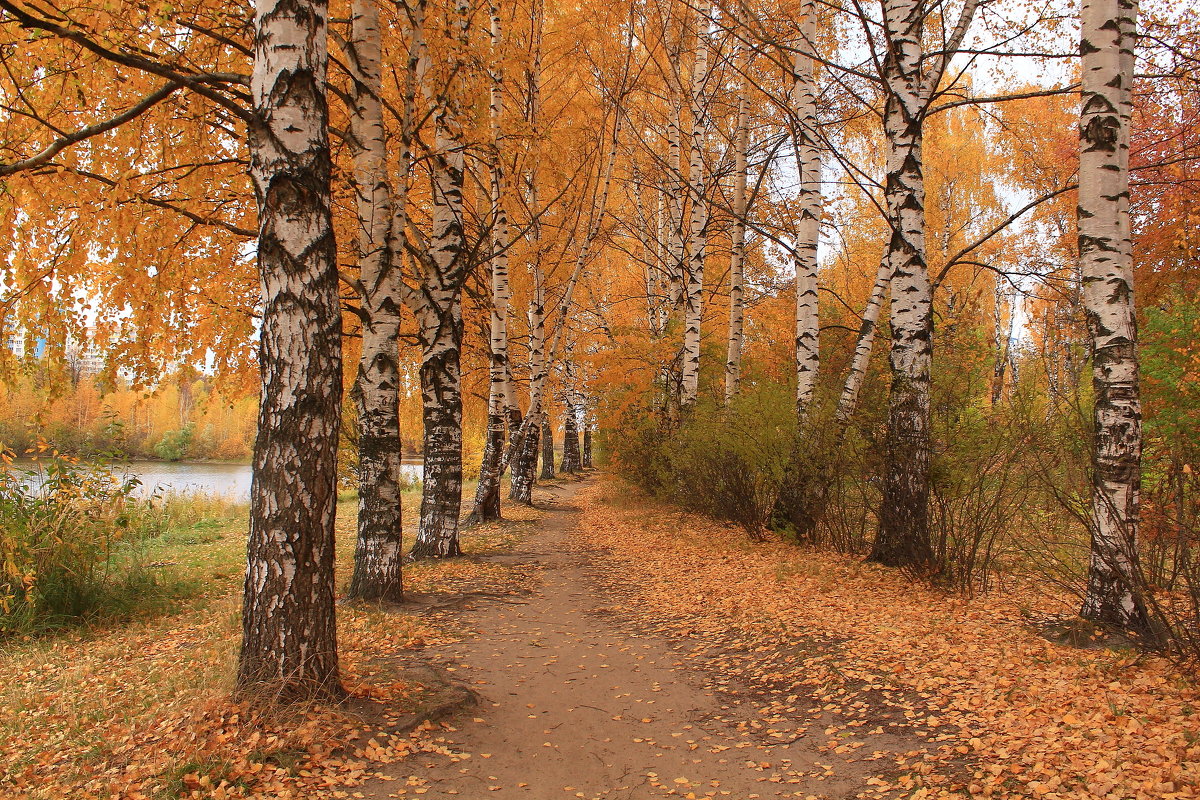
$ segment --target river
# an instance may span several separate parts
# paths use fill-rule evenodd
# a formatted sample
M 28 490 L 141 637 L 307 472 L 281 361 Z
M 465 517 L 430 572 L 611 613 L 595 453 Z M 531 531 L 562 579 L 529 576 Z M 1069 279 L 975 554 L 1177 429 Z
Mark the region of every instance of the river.
M 253 470 L 249 464 L 190 462 L 129 461 L 113 463 L 112 468 L 116 473 L 135 477 L 142 483 L 134 493 L 141 498 L 157 494 L 174 493 L 221 496 L 236 500 L 248 500 Z M 25 482 L 29 485 L 36 485 L 40 483 L 36 462 L 20 459 L 13 463 L 16 469 L 31 474 Z M 419 459 L 403 465 L 404 472 L 410 479 L 417 480 L 422 476 L 422 465 Z

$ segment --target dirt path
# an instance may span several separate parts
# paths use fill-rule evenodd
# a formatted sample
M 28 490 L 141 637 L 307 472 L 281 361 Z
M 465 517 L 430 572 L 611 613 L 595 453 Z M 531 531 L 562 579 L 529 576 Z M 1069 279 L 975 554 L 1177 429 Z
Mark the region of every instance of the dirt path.
M 763 731 L 757 721 L 740 727 L 728 721 L 738 713 L 709 677 L 688 669 L 668 642 L 640 633 L 633 619 L 613 608 L 625 602 L 604 588 L 615 578 L 599 555 L 581 550 L 569 540 L 579 517 L 571 502 L 581 483 L 571 483 L 544 491 L 539 499 L 549 509 L 538 533 L 527 537 L 519 553 L 494 558 L 502 563 L 528 565 L 540 573 L 540 586 L 523 604 L 482 598 L 456 615 L 468 633 L 455 644 L 430 648 L 426 654 L 480 694 L 480 704 L 448 720 L 445 755 L 420 754 L 390 767 L 389 780 L 376 780 L 359 789 L 365 797 L 453 797 L 505 799 L 707 797 L 757 798 L 854 796 L 869 773 L 860 765 L 839 765 L 818 754 L 803 729 Z

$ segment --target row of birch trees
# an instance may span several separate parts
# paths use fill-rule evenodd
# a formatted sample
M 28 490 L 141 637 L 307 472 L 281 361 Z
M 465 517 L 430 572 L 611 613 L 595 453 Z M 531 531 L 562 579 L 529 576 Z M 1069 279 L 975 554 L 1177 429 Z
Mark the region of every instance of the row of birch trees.
M 263 1 L 253 12 L 205 0 L 172 15 L 131 5 L 127 15 L 82 4 L 54 11 L 17 0 L 0 0 L 15 97 L 0 175 L 10 182 L 5 224 L 13 236 L 7 308 L 33 328 L 59 316 L 66 328 L 80 324 L 64 297 L 88 293 L 124 367 L 150 375 L 164 353 L 234 365 L 256 336 L 261 388 L 244 601 L 239 685 L 290 698 L 338 694 L 333 555 L 343 388 L 353 397 L 360 501 L 351 598 L 396 601 L 402 597 L 401 403 L 406 364 L 416 362 L 422 399 L 424 481 L 412 558 L 458 556 L 463 486 L 464 308 L 486 309 L 487 431 L 470 520 L 497 519 L 506 471 L 511 501 L 530 503 L 538 465 L 554 470 L 549 407 L 556 391 L 565 408 L 563 471 L 591 465 L 595 355 L 634 335 L 643 341 L 665 419 L 686 420 L 707 393 L 729 403 L 744 389 L 743 350 L 765 261 L 790 278 L 795 313 L 788 322 L 798 434 L 779 510 L 803 531 L 829 501 L 812 431 L 831 423 L 840 436 L 855 411 L 878 333 L 889 334 L 889 393 L 879 525 L 871 558 L 885 565 L 916 567 L 928 562 L 934 295 L 957 267 L 980 264 L 993 241 L 1041 204 L 1079 187 L 1079 266 L 1095 383 L 1091 567 L 1084 617 L 1129 628 L 1148 624 L 1132 576 L 1137 557 L 1140 419 L 1128 199 L 1135 7 L 1116 0 L 1087 0 L 1081 14 L 1080 84 L 993 94 L 975 91 L 970 67 L 980 60 L 1063 55 L 1058 15 L 1003 8 L 997 0 L 883 0 L 877 5 L 649 0 L 582 11 L 538 0 L 509 5 L 458 0 L 354 0 L 336 21 L 326 0 Z M 959 241 L 927 229 L 925 131 L 932 121 L 1014 99 L 1081 94 L 1079 168 L 1075 185 L 1054 188 Z M 837 402 L 826 420 L 814 400 L 821 363 L 821 305 L 832 293 L 819 256 L 847 203 L 864 204 L 882 223 Z M 717 292 L 729 297 L 713 381 L 704 381 Z M 97 93 L 68 113 L 59 98 L 83 74 Z M 929 239 L 941 248 L 931 275 Z

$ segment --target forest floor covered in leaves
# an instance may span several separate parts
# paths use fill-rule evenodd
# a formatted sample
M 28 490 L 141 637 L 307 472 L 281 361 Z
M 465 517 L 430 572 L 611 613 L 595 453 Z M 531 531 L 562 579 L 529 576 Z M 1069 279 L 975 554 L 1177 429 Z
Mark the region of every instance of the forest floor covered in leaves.
M 430 732 L 437 744 L 389 767 L 357 790 L 365 797 L 628 798 L 1026 798 L 1186 798 L 1200 792 L 1200 746 L 1195 723 L 1200 693 L 1176 666 L 1127 651 L 1072 649 L 1048 642 L 1038 632 L 1036 601 L 1010 593 L 967 601 L 915 585 L 897 573 L 847 557 L 775 541 L 751 543 L 741 531 L 643 498 L 622 482 L 603 478 L 561 487 L 535 537 L 495 560 L 522 571 L 524 592 L 478 601 L 452 613 L 463 635 L 424 654 L 474 688 L 479 705 Z
M 184 609 L 119 628 L 19 644 L 0 651 L 0 797 L 31 798 L 570 798 L 1024 798 L 1187 798 L 1200 794 L 1200 692 L 1177 666 L 1128 651 L 1072 649 L 1045 641 L 1030 620 L 1038 601 L 1011 592 L 965 601 L 914 584 L 897 573 L 847 557 L 775 541 L 751 543 L 741 531 L 647 499 L 611 477 L 540 486 L 539 510 L 505 507 L 509 520 L 465 532 L 467 558 L 412 566 L 405 575 L 411 601 L 393 609 L 339 606 L 341 661 L 351 697 L 346 705 L 265 712 L 230 699 L 245 522 L 237 521 L 169 550 L 186 568 L 208 571 L 204 589 Z M 341 570 L 348 567 L 354 516 L 339 521 Z
M 407 730 L 457 700 L 457 693 L 436 675 L 407 668 L 415 654 L 444 635 L 426 623 L 429 608 L 454 605 L 469 594 L 513 591 L 517 581 L 506 568 L 486 561 L 490 553 L 507 552 L 537 522 L 539 511 L 513 507 L 504 522 L 474 527 L 463 534 L 463 546 L 474 557 L 406 566 L 405 581 L 413 601 L 395 609 L 339 604 L 339 650 L 343 681 L 351 695 L 344 706 L 269 709 L 231 698 L 240 632 L 239 617 L 247 524 L 244 507 L 238 516 L 172 530 L 148 544 L 151 559 L 187 589 L 171 608 L 151 610 L 127 624 L 0 642 L 0 800 L 166 800 L 170 798 L 295 798 L 344 797 L 379 764 L 437 744 L 429 738 L 429 726 Z M 338 585 L 346 586 L 352 561 L 356 499 L 340 503 L 338 524 Z M 415 531 L 420 493 L 404 494 L 405 532 Z M 403 735 L 380 742 L 371 739 L 377 730 L 404 730 Z

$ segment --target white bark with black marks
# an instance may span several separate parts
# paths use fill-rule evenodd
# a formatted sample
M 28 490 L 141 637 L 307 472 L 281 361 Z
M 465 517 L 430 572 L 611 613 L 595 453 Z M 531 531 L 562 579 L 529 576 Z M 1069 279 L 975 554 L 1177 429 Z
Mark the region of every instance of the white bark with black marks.
M 357 200 L 360 315 L 362 322 L 362 346 L 354 390 L 358 419 L 358 467 L 359 503 L 354 568 L 347 596 L 357 599 L 399 602 L 402 598 L 402 524 L 401 501 L 402 458 L 400 433 L 398 351 L 402 301 L 399 271 L 393 263 L 391 247 L 393 208 L 387 168 L 387 139 L 383 121 L 381 60 L 382 42 L 377 0 L 354 0 L 351 9 L 351 35 L 346 47 L 346 60 L 352 76 L 350 129 L 354 160 L 351 184 Z
M 420 376 L 422 389 L 424 466 L 419 530 L 409 556 L 414 559 L 450 557 L 460 555 L 459 532 L 462 480 L 462 398 L 461 394 L 462 288 L 468 269 L 463 217 L 464 153 L 459 104 L 454 93 L 466 67 L 470 5 L 460 0 L 455 4 L 453 27 L 458 37 L 452 48 L 450 74 L 458 77 L 434 99 L 434 145 L 429 157 L 432 171 L 431 211 L 432 225 L 417 305 L 418 339 L 423 349 Z
M 263 297 L 260 346 L 261 396 L 256 439 L 242 616 L 243 636 L 238 668 L 238 688 L 289 700 L 340 695 L 334 607 L 334 530 L 336 499 L 336 465 L 342 384 L 341 321 L 330 187 L 331 163 L 326 99 L 328 6 L 324 0 L 259 1 L 254 16 L 253 106 L 249 128 L 250 173 L 259 207 L 258 263 Z
M 926 54 L 923 40 L 929 9 L 924 0 L 884 0 L 882 77 L 885 92 L 884 131 L 886 139 L 885 200 L 890 232 L 886 259 L 891 267 L 891 381 L 885 453 L 886 460 L 879 527 L 870 559 L 886 565 L 923 569 L 932 565 L 933 555 L 929 532 L 929 509 L 931 441 L 931 370 L 933 346 L 932 290 L 926 251 L 925 191 L 922 155 L 924 117 L 949 63 L 960 47 L 977 10 L 979 0 L 965 0 L 954 27 L 934 53 Z
M 1078 233 L 1083 303 L 1093 358 L 1094 423 L 1091 548 L 1087 592 L 1080 614 L 1085 618 L 1124 629 L 1147 630 L 1147 616 L 1138 595 L 1136 577 L 1142 435 L 1129 204 L 1129 136 L 1134 47 L 1137 6 L 1132 0 L 1083 0 L 1081 16 L 1082 102 L 1080 118 L 1080 145 Z
M 701 354 L 701 334 L 705 264 L 707 256 L 707 228 L 709 215 L 704 158 L 704 147 L 707 128 L 706 88 L 709 77 L 709 57 L 710 51 L 709 30 L 712 5 L 697 6 L 695 24 L 695 47 L 689 97 L 689 168 L 687 182 L 689 214 L 685 253 L 685 286 L 681 392 L 680 403 L 685 408 L 694 405 L 698 397 Z
M 876 278 L 864 309 L 855 347 L 835 412 L 835 419 L 840 431 L 844 430 L 857 408 L 858 399 L 867 371 L 871 356 L 880 313 L 891 281 L 892 269 L 886 252 L 877 271 Z
M 922 36 L 926 10 L 922 0 L 885 0 L 884 20 L 888 41 L 884 67 L 887 93 L 884 114 L 884 128 L 887 141 L 885 198 L 890 231 L 887 260 L 892 269 L 891 290 L 891 373 L 885 470 L 879 528 L 870 559 L 891 566 L 928 564 L 932 559 L 928 514 L 930 454 L 930 389 L 932 350 L 932 291 L 926 258 L 925 191 L 922 167 L 923 114 L 921 65 L 924 54 Z
M 528 181 L 527 206 L 532 217 L 529 228 L 531 254 L 528 266 L 533 285 L 527 311 L 529 335 L 529 364 L 530 378 L 529 401 L 524 423 L 510 434 L 511 461 L 510 500 L 528 505 L 532 503 L 532 489 L 535 483 L 538 458 L 538 446 L 543 420 L 541 393 L 544 389 L 546 370 L 546 311 L 545 278 L 541 263 L 541 233 L 538 167 L 540 140 L 541 42 L 544 19 L 542 2 L 535 0 L 533 26 L 532 61 L 528 74 L 528 103 L 526 116 L 530 131 L 531 153 Z
M 796 123 L 794 134 L 795 153 L 800 176 L 799 207 L 794 253 L 796 290 L 795 331 L 796 400 L 799 419 L 805 420 L 814 395 L 820 365 L 819 348 L 818 287 L 819 272 L 818 251 L 820 218 L 822 210 L 821 165 L 816 97 L 815 64 L 816 21 L 814 3 L 809 0 L 802 7 L 801 48 L 795 55 L 793 66 L 793 101 Z
M 732 201 L 734 219 L 731 238 L 730 275 L 730 303 L 729 324 L 725 370 L 725 403 L 729 404 L 738 393 L 740 388 L 744 327 L 744 268 L 748 205 L 747 200 L 748 171 L 749 123 L 746 83 L 743 79 L 738 91 L 738 106 L 734 138 L 734 181 Z
M 508 323 L 511 300 L 508 265 L 509 227 L 504 202 L 504 177 L 501 151 L 504 77 L 501 59 L 502 30 L 499 5 L 494 2 L 489 6 L 492 61 L 490 69 L 490 97 L 489 114 L 492 132 L 491 199 L 493 218 L 491 269 L 491 295 L 489 397 L 487 434 L 473 509 L 469 517 L 469 522 L 483 522 L 501 518 L 500 495 L 501 465 L 505 443 L 505 427 L 513 409 L 514 402 L 508 351 Z

